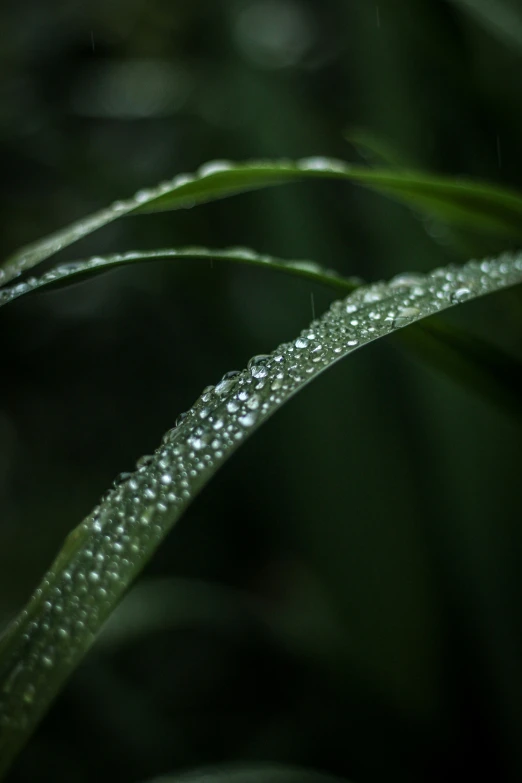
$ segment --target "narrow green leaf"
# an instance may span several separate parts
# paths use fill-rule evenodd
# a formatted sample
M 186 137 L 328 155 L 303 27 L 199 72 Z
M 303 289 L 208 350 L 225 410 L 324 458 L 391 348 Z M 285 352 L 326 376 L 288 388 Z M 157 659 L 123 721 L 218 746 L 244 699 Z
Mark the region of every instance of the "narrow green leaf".
M 170 248 L 146 251 L 132 251 L 70 262 L 58 266 L 38 277 L 32 277 L 23 282 L 0 288 L 0 307 L 22 296 L 35 292 L 64 286 L 75 283 L 117 267 L 136 263 L 163 259 L 201 261 L 226 261 L 264 267 L 312 280 L 318 283 L 346 291 L 351 291 L 363 282 L 358 278 L 347 278 L 339 275 L 336 271 L 324 268 L 314 262 L 306 260 L 286 260 L 258 253 L 248 248 L 239 247 L 222 250 L 216 250 L 200 247 L 189 247 L 178 249 Z
M 345 299 L 337 301 L 293 341 L 281 345 L 269 355 L 254 357 L 243 372 L 226 375 L 215 387 L 207 388 L 175 428 L 167 432 L 156 453 L 139 461 L 135 473 L 121 477 L 92 513 L 72 532 L 29 603 L 0 641 L 0 774 L 7 769 L 64 682 L 88 650 L 102 626 L 132 582 L 191 501 L 241 443 L 290 398 L 321 373 L 359 347 L 452 306 L 522 282 L 522 255 L 504 255 L 497 259 L 437 270 L 426 276 L 398 276 L 389 282 L 362 286 Z
M 522 45 L 522 11 L 518 0 L 495 0 L 494 4 L 489 0 L 450 0 L 454 5 L 466 12 L 471 16 L 489 32 L 503 43 L 520 52 Z
M 477 227 L 482 230 L 513 238 L 522 236 L 522 198 L 518 193 L 483 183 L 435 176 L 415 171 L 397 171 L 368 169 L 328 158 L 316 157 L 296 161 L 255 161 L 244 163 L 217 161 L 203 165 L 195 175 L 182 174 L 153 188 L 142 190 L 126 201 L 115 202 L 112 206 L 21 249 L 5 261 L 0 269 L 0 282 L 6 283 L 88 234 L 124 215 L 186 208 L 239 193 L 311 178 L 326 178 L 349 181 L 370 187 L 420 210 L 424 210 L 447 221 Z

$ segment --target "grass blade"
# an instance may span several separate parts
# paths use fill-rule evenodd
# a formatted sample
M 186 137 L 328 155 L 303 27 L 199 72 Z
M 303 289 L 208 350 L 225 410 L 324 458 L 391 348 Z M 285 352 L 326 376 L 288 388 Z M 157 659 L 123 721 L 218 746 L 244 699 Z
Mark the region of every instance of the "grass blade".
M 397 171 L 370 169 L 323 157 L 314 157 L 295 161 L 253 161 L 245 163 L 233 163 L 217 161 L 203 165 L 195 175 L 182 174 L 153 188 L 142 190 L 126 201 L 120 201 L 45 238 L 23 248 L 6 260 L 0 268 L 0 282 L 6 283 L 83 237 L 124 215 L 179 209 L 245 192 L 310 178 L 324 178 L 348 181 L 367 186 L 420 210 L 453 223 L 475 227 L 481 230 L 514 239 L 522 237 L 522 197 L 517 192 L 482 183 L 431 175 L 416 171 Z
M 438 270 L 422 277 L 399 276 L 389 282 L 362 286 L 345 299 L 337 301 L 292 342 L 281 344 L 271 355 L 254 357 L 243 372 L 226 375 L 217 385 L 206 389 L 177 427 L 168 431 L 156 453 L 139 461 L 135 472 L 118 481 L 92 513 L 72 532 L 29 603 L 0 641 L 0 775 L 7 769 L 64 682 L 88 650 L 108 616 L 190 502 L 241 443 L 288 400 L 327 368 L 362 346 L 451 306 L 522 282 L 522 255 L 504 255 L 497 259 Z
M 351 291 L 363 282 L 359 278 L 344 278 L 333 270 L 327 269 L 314 262 L 306 260 L 285 260 L 258 253 L 248 248 L 237 247 L 224 250 L 216 250 L 200 247 L 189 247 L 178 249 L 170 248 L 147 251 L 132 251 L 70 262 L 55 267 L 38 278 L 32 277 L 23 282 L 0 288 L 0 307 L 24 295 L 39 291 L 61 287 L 81 281 L 114 268 L 136 263 L 159 260 L 226 261 L 264 267 L 301 277 L 343 291 Z
M 454 5 L 466 12 L 501 42 L 520 52 L 522 45 L 522 13 L 517 2 L 510 3 L 505 0 L 498 0 L 493 4 L 486 0 L 450 0 Z

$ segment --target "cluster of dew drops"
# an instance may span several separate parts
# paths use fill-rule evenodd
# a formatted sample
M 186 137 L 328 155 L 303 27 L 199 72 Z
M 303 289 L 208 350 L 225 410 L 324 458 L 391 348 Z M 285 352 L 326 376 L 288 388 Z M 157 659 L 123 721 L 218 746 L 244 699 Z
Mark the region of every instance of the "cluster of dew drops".
M 462 267 L 440 269 L 428 275 L 412 273 L 397 276 L 389 282 L 361 287 L 345 299 L 334 302 L 326 313 L 301 332 L 295 340 L 280 345 L 273 353 L 252 358 L 245 370 L 226 373 L 216 385 L 207 387 L 189 411 L 180 415 L 174 428 L 167 432 L 155 453 L 139 459 L 134 472 L 120 474 L 102 501 L 69 538 L 70 553 L 60 566 L 50 570 L 19 623 L 20 631 L 8 662 L 8 671 L 0 669 L 4 681 L 0 695 L 0 724 L 10 723 L 13 713 L 21 726 L 25 717 L 20 702 L 30 710 L 40 693 L 45 693 L 51 669 L 75 664 L 79 660 L 113 606 L 183 510 L 213 472 L 254 429 L 296 391 L 331 364 L 362 345 L 414 321 L 462 301 L 522 281 L 522 256 L 505 255 L 495 260 L 470 262 Z

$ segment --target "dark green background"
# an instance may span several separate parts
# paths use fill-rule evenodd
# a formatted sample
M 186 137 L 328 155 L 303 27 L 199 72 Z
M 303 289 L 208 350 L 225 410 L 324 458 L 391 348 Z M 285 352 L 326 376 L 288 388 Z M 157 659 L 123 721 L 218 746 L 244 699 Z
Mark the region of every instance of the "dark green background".
M 136 593 L 127 606 L 132 634 L 114 617 L 119 642 L 103 637 L 60 697 L 9 777 L 10 781 L 140 781 L 157 774 L 231 760 L 288 761 L 360 781 L 520 780 L 522 776 L 522 600 L 519 423 L 384 341 L 359 352 L 312 385 L 253 438 L 216 477 L 153 559 L 143 579 L 158 581 L 152 598 Z M 376 133 L 408 165 L 522 187 L 522 11 L 517 0 L 345 0 L 61 0 L 3 0 L 0 94 L 0 243 L 4 254 L 114 200 L 213 158 L 292 157 L 321 154 L 360 161 L 342 133 L 352 126 Z M 158 262 L 114 271 L 83 284 L 15 302 L 1 312 L 0 457 L 0 622 L 12 617 L 36 585 L 67 532 L 90 510 L 117 473 L 157 446 L 161 436 L 209 383 L 296 334 L 333 296 L 312 284 L 259 270 L 214 264 Z M 239 244 L 284 257 L 312 258 L 343 273 L 372 280 L 478 256 L 494 248 L 477 233 L 458 236 L 373 193 L 339 183 L 309 182 L 237 197 L 191 210 L 123 219 L 67 250 L 62 260 L 115 251 L 194 244 L 221 247 Z M 452 320 L 521 354 L 521 294 L 508 292 L 463 307 Z M 147 631 L 147 619 L 161 609 L 162 619 L 154 632 Z

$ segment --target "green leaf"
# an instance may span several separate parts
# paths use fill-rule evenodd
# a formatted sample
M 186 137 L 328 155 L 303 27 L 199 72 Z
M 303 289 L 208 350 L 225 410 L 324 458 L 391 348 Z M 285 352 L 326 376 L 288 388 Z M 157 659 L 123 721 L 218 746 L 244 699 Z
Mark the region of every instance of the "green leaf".
M 520 52 L 522 45 L 522 12 L 518 0 L 496 0 L 495 4 L 487 0 L 450 0 L 454 5 L 466 12 L 494 36 L 498 38 L 501 42 Z
M 322 317 L 312 323 L 292 342 L 284 343 L 269 355 L 254 357 L 243 372 L 226 375 L 215 387 L 207 388 L 175 428 L 168 431 L 156 452 L 138 462 L 136 472 L 122 476 L 91 514 L 68 536 L 62 549 L 27 606 L 0 641 L 0 774 L 5 771 L 40 719 L 61 686 L 89 649 L 100 629 L 130 585 L 188 505 L 220 467 L 252 433 L 296 393 L 325 370 L 355 350 L 408 325 L 460 303 L 522 282 L 522 255 L 505 255 L 497 259 L 437 270 L 426 276 L 398 276 L 389 282 L 360 287 L 345 299 L 336 301 Z
M 306 260 L 285 260 L 258 253 L 248 248 L 239 247 L 222 250 L 216 250 L 200 247 L 188 247 L 179 249 L 170 248 L 147 251 L 132 251 L 70 262 L 55 267 L 38 278 L 32 277 L 23 282 L 0 288 L 0 307 L 24 295 L 39 291 L 61 287 L 81 281 L 114 268 L 140 262 L 153 261 L 163 259 L 201 261 L 226 261 L 264 267 L 302 277 L 338 290 L 351 291 L 363 282 L 358 278 L 345 278 L 333 270 L 327 269 L 314 262 Z
M 203 165 L 194 176 L 182 174 L 153 188 L 142 190 L 126 201 L 115 202 L 112 206 L 23 248 L 6 260 L 0 268 L 0 282 L 6 283 L 88 234 L 124 215 L 186 208 L 239 193 L 311 178 L 325 178 L 349 181 L 367 186 L 407 204 L 450 222 L 471 226 L 514 239 L 522 237 L 522 198 L 517 192 L 478 182 L 434 176 L 415 171 L 395 171 L 370 169 L 323 157 L 315 157 L 296 161 L 255 161 L 244 163 L 217 161 Z

